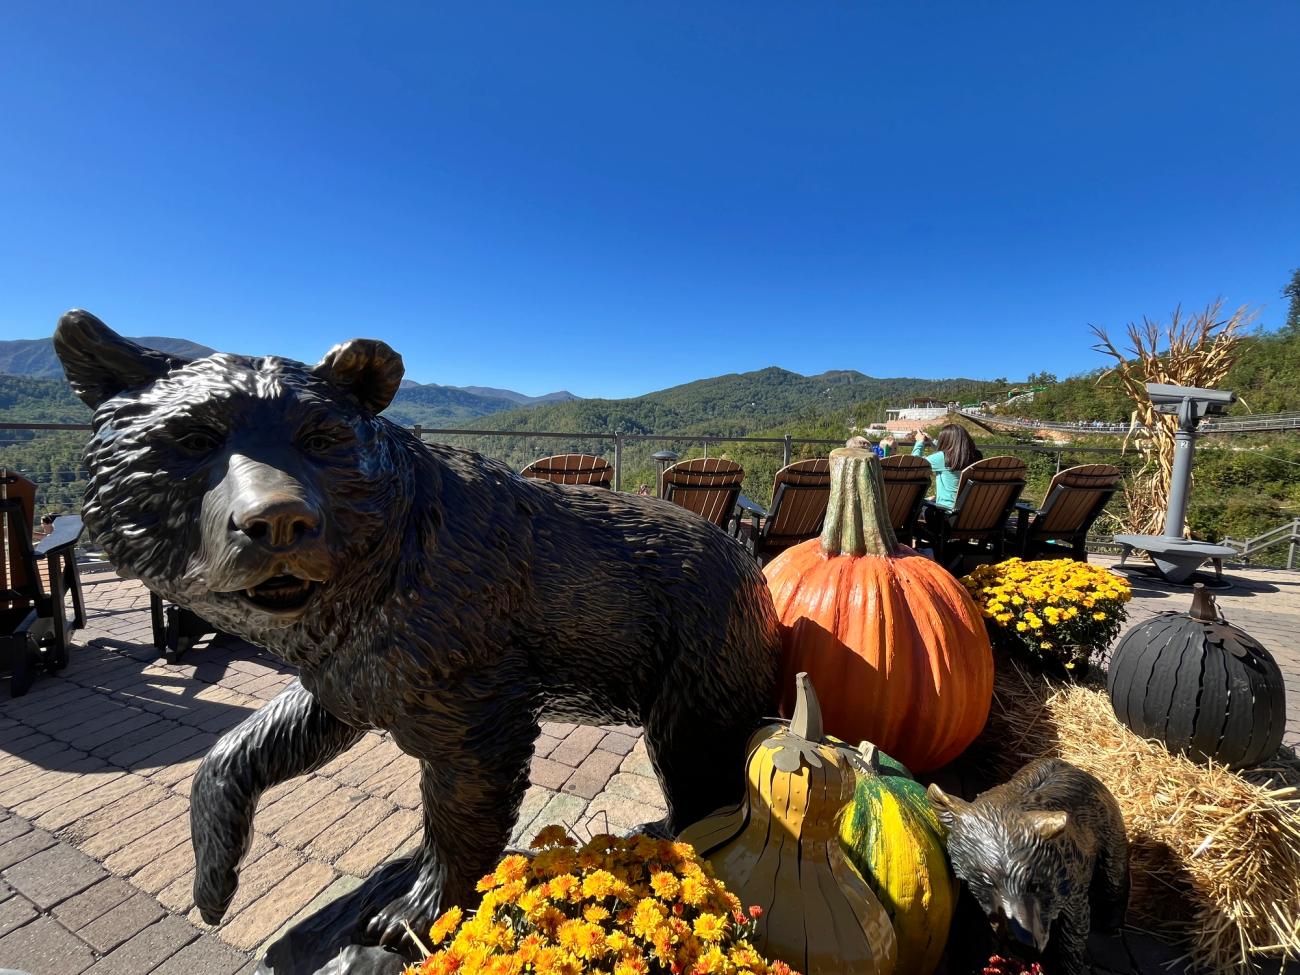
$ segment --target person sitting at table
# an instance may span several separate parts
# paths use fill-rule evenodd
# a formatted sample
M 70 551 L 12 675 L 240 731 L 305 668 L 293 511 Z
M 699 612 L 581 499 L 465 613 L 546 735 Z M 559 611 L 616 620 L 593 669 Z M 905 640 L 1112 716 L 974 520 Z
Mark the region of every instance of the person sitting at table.
M 935 494 L 933 500 L 940 506 L 951 508 L 954 506 L 961 470 L 984 457 L 967 431 L 957 424 L 945 424 L 940 430 L 936 443 L 937 451 L 923 458 L 928 461 L 935 476 Z M 914 456 L 923 456 L 923 450 L 930 439 L 924 431 L 918 430 L 915 435 Z
M 881 459 L 888 457 L 893 453 L 893 449 L 895 445 L 895 441 L 894 436 L 891 435 L 881 438 L 876 447 L 876 452 Z

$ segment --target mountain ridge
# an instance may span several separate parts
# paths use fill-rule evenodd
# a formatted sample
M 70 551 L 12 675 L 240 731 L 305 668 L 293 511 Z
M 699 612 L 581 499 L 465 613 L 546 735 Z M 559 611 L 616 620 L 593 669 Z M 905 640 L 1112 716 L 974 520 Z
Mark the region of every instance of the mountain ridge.
M 533 397 L 513 390 L 482 386 L 460 387 L 403 380 L 393 406 L 395 420 L 408 425 L 460 421 L 539 404 L 571 401 L 579 398 L 565 389 Z M 46 380 L 62 380 L 63 372 L 50 338 L 36 339 L 0 340 L 0 375 Z M 197 358 L 213 354 L 216 350 L 187 340 L 161 336 L 146 336 L 129 339 L 137 344 L 187 358 Z

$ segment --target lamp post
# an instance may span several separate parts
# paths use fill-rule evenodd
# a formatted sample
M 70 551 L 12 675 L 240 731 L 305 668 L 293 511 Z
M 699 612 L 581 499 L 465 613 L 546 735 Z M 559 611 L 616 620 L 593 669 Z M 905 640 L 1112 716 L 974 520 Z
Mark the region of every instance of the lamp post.
M 670 450 L 661 450 L 652 455 L 653 460 L 657 462 L 659 466 L 659 471 L 657 480 L 658 484 L 657 497 L 662 498 L 664 494 L 663 475 L 668 466 L 674 463 L 678 460 L 679 456 L 677 452 Z

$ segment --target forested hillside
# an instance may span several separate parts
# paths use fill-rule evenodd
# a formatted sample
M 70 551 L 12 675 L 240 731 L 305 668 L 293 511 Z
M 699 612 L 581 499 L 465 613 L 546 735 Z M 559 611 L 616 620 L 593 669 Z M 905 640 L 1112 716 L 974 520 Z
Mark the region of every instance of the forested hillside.
M 1223 386 L 1238 393 L 1241 401 L 1232 408 L 1233 415 L 1300 410 L 1300 330 L 1284 330 L 1280 332 L 1249 336 L 1243 340 L 1241 353 Z M 1021 416 L 1064 421 L 1089 420 L 1128 421 L 1131 405 L 1116 381 L 1099 370 L 1056 383 L 1034 397 L 1033 402 L 1016 402 L 1006 411 Z
M 873 378 L 854 371 L 835 371 L 808 377 L 773 366 L 759 371 L 709 378 L 628 399 L 585 399 L 499 414 L 471 425 L 477 428 L 526 432 L 543 430 L 640 433 L 688 433 L 723 436 L 741 435 L 779 423 L 788 424 L 847 410 L 860 414 L 863 423 L 882 419 L 885 407 L 920 395 L 950 400 L 996 395 L 1006 386 L 972 379 Z
M 51 338 L 24 340 L 0 340 L 0 374 L 45 378 L 61 378 L 63 374 L 61 365 L 54 351 Z M 144 346 L 187 358 L 197 358 L 211 354 L 215 350 L 187 340 L 167 337 L 148 336 L 130 339 Z
M 510 431 L 504 436 L 445 437 L 448 441 L 504 460 L 516 469 L 540 456 L 577 450 L 613 457 L 614 433 L 674 435 L 672 443 L 632 441 L 624 445 L 622 485 L 626 491 L 655 481 L 654 451 L 669 448 L 688 458 L 707 450 L 691 436 L 793 436 L 795 458 L 823 455 L 830 448 L 808 440 L 844 441 L 852 429 L 883 418 L 884 409 L 919 395 L 961 401 L 1002 399 L 1007 385 L 973 380 L 876 379 L 850 371 L 804 376 L 775 367 L 750 373 L 716 377 L 625 400 L 573 400 L 521 409 L 504 397 L 446 387 L 404 386 L 388 414 L 395 422 L 433 427 L 451 425 Z M 1195 532 L 1205 538 L 1249 538 L 1300 514 L 1300 434 L 1281 433 L 1229 439 L 1206 436 L 1198 448 L 1190 521 Z M 42 510 L 75 509 L 84 488 L 80 456 L 85 434 L 0 431 L 0 465 L 24 471 L 40 483 Z M 1251 337 L 1230 379 L 1252 409 L 1269 412 L 1300 408 L 1300 334 Z M 1126 419 L 1129 407 L 1112 385 L 1084 375 L 1057 384 L 1031 402 L 1014 404 L 1015 413 L 1054 419 Z M 0 376 L 0 420 L 35 422 L 89 422 L 89 412 L 60 381 Z M 732 442 L 707 447 L 708 454 L 726 453 L 746 468 L 746 493 L 765 504 L 770 498 L 772 478 L 782 461 L 782 445 Z M 1027 498 L 1039 501 L 1056 467 L 1055 457 L 1025 444 L 1011 448 L 1031 465 Z M 473 399 L 498 401 L 499 411 L 475 417 L 453 411 L 478 409 Z M 1066 452 L 1063 464 L 1097 462 L 1101 455 Z M 1118 437 L 1085 439 L 1075 446 L 1118 447 Z M 1008 444 L 1016 438 L 973 430 L 982 442 Z M 556 439 L 536 436 L 542 430 L 596 435 Z M 1140 461 L 1133 452 L 1105 457 L 1128 467 Z

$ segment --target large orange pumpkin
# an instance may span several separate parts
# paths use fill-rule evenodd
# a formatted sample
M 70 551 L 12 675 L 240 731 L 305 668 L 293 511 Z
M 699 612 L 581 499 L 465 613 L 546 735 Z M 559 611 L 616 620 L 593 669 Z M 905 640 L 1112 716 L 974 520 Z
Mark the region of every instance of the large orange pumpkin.
M 991 703 L 993 672 L 991 648 L 981 613 L 960 583 L 942 567 L 898 543 L 886 514 L 879 464 L 871 450 L 844 448 L 831 452 L 832 491 L 821 537 L 791 547 L 764 569 L 783 630 L 782 714 L 791 714 L 795 674 L 806 671 L 820 691 L 826 732 L 848 742 L 870 741 L 918 773 L 938 768 L 959 755 L 983 729 Z

